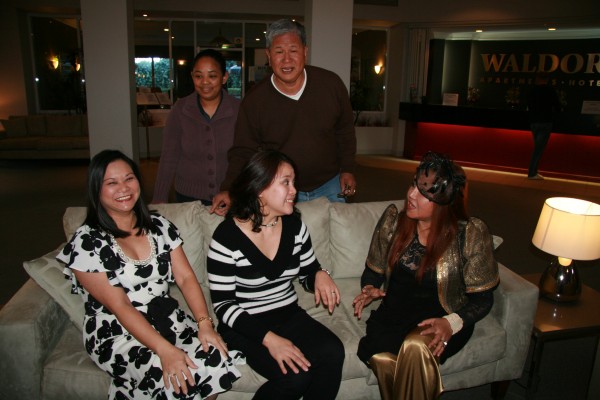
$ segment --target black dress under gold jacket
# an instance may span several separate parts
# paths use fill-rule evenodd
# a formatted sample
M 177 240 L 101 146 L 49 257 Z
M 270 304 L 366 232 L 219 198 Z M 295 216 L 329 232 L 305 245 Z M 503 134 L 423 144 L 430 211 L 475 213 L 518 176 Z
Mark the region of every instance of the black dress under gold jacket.
M 436 267 L 437 277 L 438 296 L 441 305 L 448 314 L 455 312 L 467 302 L 466 294 L 481 292 L 494 288 L 499 282 L 498 266 L 493 255 L 493 247 L 492 238 L 484 222 L 477 218 L 472 217 L 467 221 L 460 221 L 459 226 L 459 233 L 455 239 L 437 263 Z M 386 284 L 391 271 L 388 265 L 388 252 L 396 226 L 398 220 L 399 212 L 395 205 L 391 204 L 385 210 L 375 228 L 366 262 L 367 267 L 379 274 L 386 274 Z

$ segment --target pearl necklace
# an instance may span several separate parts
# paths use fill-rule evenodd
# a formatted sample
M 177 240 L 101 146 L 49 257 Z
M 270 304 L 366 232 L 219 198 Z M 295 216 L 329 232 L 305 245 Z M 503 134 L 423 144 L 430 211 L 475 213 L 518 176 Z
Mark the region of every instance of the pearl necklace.
M 262 227 L 267 227 L 265 228 L 273 227 L 277 225 L 279 221 L 279 217 L 276 217 L 274 221 L 268 224 L 261 224 Z
M 149 243 L 151 251 L 149 256 L 145 259 L 139 260 L 132 259 L 125 254 L 112 234 L 109 234 L 112 242 L 116 249 L 119 256 L 125 261 L 129 263 L 133 264 L 137 266 L 143 266 L 149 264 L 152 260 L 156 258 L 156 250 L 153 242 L 150 235 L 146 233 L 146 237 Z

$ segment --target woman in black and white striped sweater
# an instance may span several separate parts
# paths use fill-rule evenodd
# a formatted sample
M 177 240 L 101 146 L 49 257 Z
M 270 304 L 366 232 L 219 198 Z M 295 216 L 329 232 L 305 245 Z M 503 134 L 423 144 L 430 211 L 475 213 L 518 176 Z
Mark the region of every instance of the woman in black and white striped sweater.
M 215 231 L 208 256 L 208 268 L 211 297 L 220 323 L 218 329 L 230 349 L 240 350 L 245 354 L 249 365 L 268 380 L 256 393 L 254 399 L 334 399 L 339 388 L 344 354 L 343 344 L 332 332 L 309 316 L 298 304 L 292 281 L 297 276 L 304 288 L 315 293 L 315 304 L 322 302 L 331 313 L 340 300 L 339 290 L 326 270 L 322 269 L 314 253 L 308 231 L 294 206 L 296 191 L 294 186 L 295 170 L 292 160 L 278 151 L 261 151 L 254 155 L 233 184 L 230 193 L 232 204 L 227 217 Z

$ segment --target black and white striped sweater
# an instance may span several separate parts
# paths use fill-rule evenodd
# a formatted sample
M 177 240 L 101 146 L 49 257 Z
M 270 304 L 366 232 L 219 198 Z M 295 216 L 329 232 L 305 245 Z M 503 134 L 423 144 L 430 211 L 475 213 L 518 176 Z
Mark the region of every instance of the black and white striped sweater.
M 207 259 L 207 266 L 211 297 L 215 311 L 221 325 L 225 325 L 254 340 L 261 342 L 271 326 L 286 315 L 298 309 L 297 296 L 292 283 L 293 279 L 298 276 L 301 284 L 306 290 L 313 291 L 315 275 L 320 269 L 320 265 L 315 255 L 306 225 L 296 216 L 281 217 L 282 231 L 279 248 L 273 260 L 268 259 L 236 225 L 233 219 L 228 218 L 221 223 L 214 232 Z

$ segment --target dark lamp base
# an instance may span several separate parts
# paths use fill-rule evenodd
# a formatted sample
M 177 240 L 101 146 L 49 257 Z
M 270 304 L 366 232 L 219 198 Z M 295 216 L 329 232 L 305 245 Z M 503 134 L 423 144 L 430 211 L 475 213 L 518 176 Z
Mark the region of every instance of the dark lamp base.
M 540 295 L 557 302 L 572 302 L 578 300 L 581 294 L 581 281 L 577 269 L 573 263 L 568 266 L 562 266 L 556 258 L 546 269 L 542 275 L 539 283 Z

